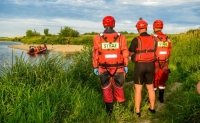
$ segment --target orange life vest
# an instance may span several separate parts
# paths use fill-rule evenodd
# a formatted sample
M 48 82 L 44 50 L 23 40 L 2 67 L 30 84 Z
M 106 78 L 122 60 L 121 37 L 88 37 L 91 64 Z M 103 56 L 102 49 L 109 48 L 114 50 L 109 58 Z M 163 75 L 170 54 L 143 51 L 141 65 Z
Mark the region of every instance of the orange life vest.
M 99 66 L 106 67 L 104 68 L 111 67 L 117 67 L 122 66 L 124 65 L 123 61 L 124 59 L 122 53 L 121 48 L 120 33 L 106 34 L 102 34 L 101 32 L 100 37 L 100 48 L 98 52 L 99 56 Z
M 138 41 L 138 47 L 136 48 L 135 57 L 134 61 L 137 62 L 149 62 L 154 61 L 156 57 L 155 54 L 156 45 L 156 41 L 155 41 L 153 36 L 139 36 L 137 37 Z
M 171 45 L 170 47 L 171 43 L 167 36 L 163 34 L 164 35 L 153 35 L 157 38 L 155 38 L 157 42 L 156 54 L 156 58 L 158 62 L 163 62 L 168 61 L 168 58 L 169 60 L 171 50 L 170 49 Z

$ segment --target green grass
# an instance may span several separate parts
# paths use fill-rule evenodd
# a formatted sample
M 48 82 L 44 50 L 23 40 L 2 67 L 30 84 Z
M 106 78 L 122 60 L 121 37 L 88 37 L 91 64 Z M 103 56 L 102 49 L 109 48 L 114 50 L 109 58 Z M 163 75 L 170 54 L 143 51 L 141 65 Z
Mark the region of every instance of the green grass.
M 166 92 L 170 92 L 170 87 L 176 82 L 182 83 L 180 88 L 170 93 L 170 95 L 166 98 L 164 107 L 154 115 L 152 115 L 147 111 L 149 104 L 145 99 L 148 97 L 146 89 L 143 89 L 143 99 L 141 104 L 142 116 L 141 118 L 137 118 L 131 111 L 134 105 L 134 101 L 133 97 L 134 93 L 133 85 L 126 82 L 133 81 L 133 71 L 134 65 L 130 61 L 129 66 L 129 71 L 126 77 L 125 92 L 126 103 L 124 107 L 121 107 L 115 102 L 113 115 L 110 117 L 107 116 L 105 110 L 105 105 L 103 101 L 101 87 L 99 79 L 93 72 L 92 63 L 92 44 L 88 44 L 81 52 L 77 52 L 70 57 L 66 57 L 61 55 L 54 55 L 45 57 L 35 61 L 26 61 L 22 56 L 18 58 L 13 66 L 9 63 L 0 67 L 0 122 L 13 123 L 15 122 L 20 123 L 49 123 L 53 122 L 68 123 L 123 123 L 128 122 L 132 123 L 149 120 L 153 123 L 196 123 L 200 122 L 200 103 L 199 105 L 200 98 L 196 90 L 196 85 L 200 77 L 200 53 L 199 49 L 200 45 L 199 37 L 196 33 L 192 34 L 182 34 L 170 35 L 173 45 L 172 55 L 170 59 L 170 65 L 171 73 L 167 85 Z M 126 38 L 129 44 L 130 44 L 133 35 Z M 89 37 L 85 37 L 82 42 L 86 42 Z
M 21 42 L 25 44 L 42 44 L 44 43 L 51 44 L 53 40 L 54 45 L 55 44 L 67 44 L 66 40 L 70 38 L 70 44 L 75 45 L 89 45 L 93 44 L 93 39 L 95 35 L 81 35 L 78 37 L 61 37 L 54 35 L 52 36 L 41 36 L 27 37 L 23 36 L 19 37 L 7 38 L 0 38 L 0 40 L 9 41 L 17 41 Z M 138 35 L 136 34 L 125 34 L 125 36 L 128 42 L 129 45 L 134 36 Z

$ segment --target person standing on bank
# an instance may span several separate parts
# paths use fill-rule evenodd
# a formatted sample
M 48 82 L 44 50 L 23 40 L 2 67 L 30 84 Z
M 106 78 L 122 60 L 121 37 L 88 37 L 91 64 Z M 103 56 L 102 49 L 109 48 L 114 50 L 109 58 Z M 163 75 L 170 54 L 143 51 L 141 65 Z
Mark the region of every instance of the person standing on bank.
M 54 41 L 52 39 L 51 45 L 52 43 L 52 49 L 53 47 Z
M 114 99 L 120 104 L 123 104 L 125 100 L 124 93 L 124 89 L 125 75 L 128 71 L 128 64 L 129 52 L 127 46 L 127 42 L 124 35 L 121 34 L 116 32 L 113 28 L 115 27 L 115 21 L 114 17 L 110 16 L 105 16 L 103 19 L 103 27 L 105 28 L 104 32 L 99 34 L 94 37 L 93 42 L 93 61 L 94 73 L 100 77 L 101 84 L 103 95 L 103 97 L 106 107 L 107 114 L 111 114 L 113 109 L 113 105 Z M 114 90 L 111 89 L 113 88 Z
M 153 85 L 154 73 L 154 67 L 155 55 L 156 43 L 153 38 L 153 36 L 150 36 L 147 32 L 147 27 L 148 25 L 146 21 L 142 20 L 142 18 L 139 18 L 141 19 L 137 22 L 136 27 L 140 35 L 136 37 L 133 39 L 129 48 L 130 55 L 132 60 L 135 64 L 134 73 L 134 83 L 135 93 L 134 97 L 135 101 L 135 111 L 139 118 L 141 115 L 140 110 L 140 106 L 142 98 L 142 92 L 143 84 L 146 84 L 146 89 L 147 87 L 149 97 L 150 105 L 149 109 L 148 109 L 151 113 L 155 113 L 155 93 Z
M 67 39 L 67 44 L 69 47 L 70 43 L 70 39 L 71 38 Z
M 167 35 L 165 35 L 162 31 L 164 25 L 162 20 L 155 20 L 153 24 L 153 28 L 155 35 L 154 35 L 157 42 L 156 57 L 155 66 L 155 70 L 154 87 L 155 92 L 158 88 L 159 92 L 159 96 L 158 98 L 161 103 L 165 102 L 164 101 L 164 92 L 166 84 L 165 84 L 168 79 L 168 78 L 170 71 L 168 67 L 168 63 L 169 59 L 172 49 L 172 44 L 170 40 Z

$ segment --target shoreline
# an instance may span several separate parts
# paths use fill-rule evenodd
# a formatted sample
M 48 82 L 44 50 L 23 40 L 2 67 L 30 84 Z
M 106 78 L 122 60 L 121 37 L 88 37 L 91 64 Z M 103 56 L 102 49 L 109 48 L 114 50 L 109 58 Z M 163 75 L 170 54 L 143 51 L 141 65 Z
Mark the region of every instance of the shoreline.
M 83 49 L 83 45 L 51 45 L 47 44 L 47 49 L 52 52 L 59 52 L 69 54 L 73 53 L 77 51 L 81 51 Z M 29 45 L 27 44 L 23 44 L 21 45 L 12 45 L 7 47 L 17 49 L 23 50 L 27 50 L 28 52 L 30 44 Z M 30 46 L 36 46 L 36 47 L 40 45 L 43 46 L 43 44 L 35 44 Z

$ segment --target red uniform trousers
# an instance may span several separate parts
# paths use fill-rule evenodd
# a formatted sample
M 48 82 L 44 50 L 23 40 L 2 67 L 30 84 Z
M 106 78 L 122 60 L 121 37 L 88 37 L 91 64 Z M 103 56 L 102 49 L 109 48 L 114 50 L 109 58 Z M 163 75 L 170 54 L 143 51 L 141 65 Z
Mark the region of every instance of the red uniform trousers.
M 160 62 L 160 63 L 156 61 L 154 64 L 155 64 L 155 69 L 154 84 L 154 90 L 158 90 L 157 89 L 161 90 L 165 89 L 166 84 L 165 84 L 167 80 L 168 82 L 168 78 L 170 71 L 168 68 L 168 62 Z
M 100 73 L 99 75 L 101 82 L 103 94 L 103 98 L 106 103 L 111 103 L 115 100 L 120 103 L 125 101 L 124 94 L 124 88 L 125 74 L 124 69 L 125 68 L 121 67 L 116 70 L 115 66 L 114 68 L 107 68 L 107 70 L 102 68 L 103 67 L 99 67 L 99 73 Z

